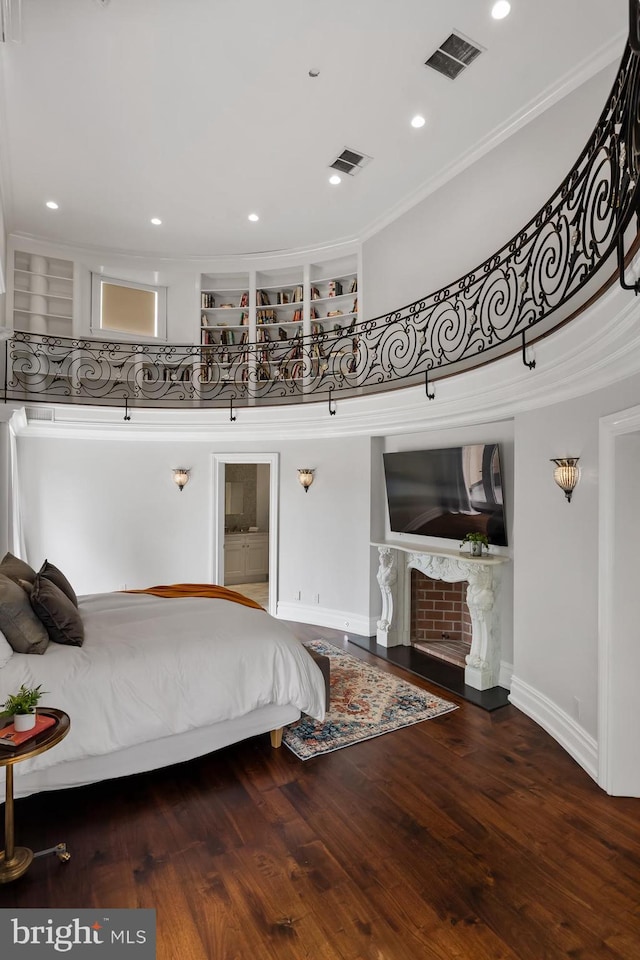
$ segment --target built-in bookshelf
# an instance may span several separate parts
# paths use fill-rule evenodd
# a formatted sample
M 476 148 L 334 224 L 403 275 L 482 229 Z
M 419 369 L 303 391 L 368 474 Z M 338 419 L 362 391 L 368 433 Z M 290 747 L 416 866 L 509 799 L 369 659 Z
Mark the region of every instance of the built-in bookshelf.
M 72 337 L 74 288 L 74 266 L 72 261 L 32 254 L 15 249 L 13 263 L 13 329 L 34 333 Z
M 356 254 L 336 260 L 234 274 L 210 273 L 201 275 L 200 341 L 202 348 L 203 367 L 214 365 L 233 368 L 237 380 L 239 366 L 246 369 L 246 380 L 252 369 L 254 382 L 277 380 L 297 382 L 324 375 L 338 359 L 344 363 L 345 352 L 355 356 L 353 346 L 344 349 L 345 335 L 351 335 L 358 320 L 358 263 Z M 202 379 L 225 379 L 218 368 Z M 341 348 L 333 350 L 331 341 L 339 338 Z

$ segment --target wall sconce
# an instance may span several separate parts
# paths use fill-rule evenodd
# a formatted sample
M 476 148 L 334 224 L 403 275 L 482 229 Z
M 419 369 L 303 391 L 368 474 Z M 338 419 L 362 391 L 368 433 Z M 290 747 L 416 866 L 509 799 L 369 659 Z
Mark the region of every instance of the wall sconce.
M 315 470 L 310 468 L 298 468 L 298 480 L 303 487 L 305 492 L 306 493 L 313 482 Z
M 572 494 L 580 478 L 580 470 L 577 464 L 580 458 L 576 457 L 553 459 L 550 461 L 556 464 L 553 476 L 556 483 L 564 491 L 567 501 L 571 503 Z
M 183 468 L 177 468 L 173 470 L 173 479 L 177 486 L 181 493 L 185 485 L 189 482 L 190 476 L 190 470 Z

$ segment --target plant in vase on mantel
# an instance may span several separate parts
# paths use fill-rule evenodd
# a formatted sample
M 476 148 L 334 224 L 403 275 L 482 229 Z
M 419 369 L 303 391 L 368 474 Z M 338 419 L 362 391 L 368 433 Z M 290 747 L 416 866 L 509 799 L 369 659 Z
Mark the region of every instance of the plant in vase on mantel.
M 489 541 L 486 535 L 480 532 L 470 532 L 465 535 L 460 545 L 461 548 L 468 544 L 469 548 L 469 554 L 474 557 L 482 557 L 484 548 L 489 549 Z
M 23 683 L 17 693 L 10 695 L 2 706 L 1 717 L 13 717 L 14 726 L 16 731 L 22 731 L 31 729 L 35 726 L 36 718 L 36 707 L 39 701 L 46 691 L 41 691 L 41 685 L 34 688 L 27 688 Z

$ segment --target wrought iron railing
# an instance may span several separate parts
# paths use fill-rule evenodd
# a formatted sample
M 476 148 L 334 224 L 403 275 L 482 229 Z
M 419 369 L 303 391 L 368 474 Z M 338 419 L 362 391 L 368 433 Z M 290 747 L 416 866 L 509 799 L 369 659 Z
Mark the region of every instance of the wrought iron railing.
M 522 344 L 524 362 L 532 367 L 524 352 L 525 336 L 538 337 L 566 319 L 567 305 L 575 306 L 578 292 L 591 293 L 595 276 L 617 251 L 623 273 L 625 233 L 638 210 L 640 151 L 640 58 L 628 44 L 611 93 L 596 128 L 570 173 L 540 211 L 499 251 L 456 282 L 402 308 L 372 319 L 340 327 L 340 317 L 333 318 L 335 329 L 286 340 L 275 339 L 237 345 L 141 345 L 82 338 L 64 338 L 16 331 L 6 345 L 5 399 L 150 406 L 215 406 L 236 405 L 287 403 L 328 398 L 331 411 L 333 398 L 391 389 L 425 379 L 430 397 L 428 378 L 498 357 Z M 277 324 L 260 327 L 260 335 L 279 333 Z M 637 35 L 637 0 L 632 2 Z

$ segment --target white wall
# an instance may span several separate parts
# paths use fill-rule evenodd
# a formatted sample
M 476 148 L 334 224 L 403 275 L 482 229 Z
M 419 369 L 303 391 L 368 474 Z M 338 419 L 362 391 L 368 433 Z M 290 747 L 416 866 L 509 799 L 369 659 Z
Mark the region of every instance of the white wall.
M 373 317 L 401 307 L 455 281 L 495 252 L 522 228 L 558 187 L 575 162 L 593 130 L 610 91 L 617 67 L 613 64 L 588 81 L 373 237 L 363 244 L 363 289 L 366 295 L 366 316 Z
M 368 438 L 244 444 L 226 444 L 55 439 L 20 437 L 18 447 L 28 561 L 37 568 L 47 558 L 63 569 L 79 594 L 164 583 L 210 581 L 212 566 L 212 453 L 278 452 L 280 456 L 280 547 L 279 596 L 285 603 L 317 607 L 320 624 L 326 609 L 369 621 L 369 499 L 370 443 Z M 191 480 L 181 494 L 172 481 L 172 468 L 179 465 L 191 468 Z M 312 488 L 305 494 L 297 479 L 297 467 L 313 466 L 317 470 Z
M 517 560 L 514 565 L 514 676 L 562 711 L 592 737 L 597 739 L 598 625 L 598 418 L 635 405 L 640 394 L 640 374 L 615 385 L 585 396 L 518 415 L 515 419 L 515 457 L 514 540 Z M 553 480 L 551 457 L 580 456 L 581 480 L 569 505 Z

